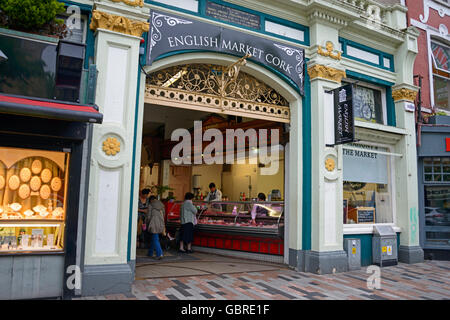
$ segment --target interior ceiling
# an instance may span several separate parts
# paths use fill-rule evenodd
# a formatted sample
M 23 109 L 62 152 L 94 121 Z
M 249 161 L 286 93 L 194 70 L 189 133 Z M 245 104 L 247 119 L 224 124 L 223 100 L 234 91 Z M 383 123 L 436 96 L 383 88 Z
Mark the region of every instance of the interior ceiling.
M 211 113 L 193 110 L 150 104 L 145 104 L 143 122 L 143 135 L 152 135 L 156 133 L 157 129 L 164 125 L 166 126 L 165 130 L 167 136 L 167 133 L 172 131 L 177 128 L 182 128 L 189 129 L 193 127 L 195 121 L 204 119 L 210 115 Z M 246 118 L 242 118 L 242 122 L 252 121 L 254 119 Z M 215 114 L 226 119 L 226 115 Z

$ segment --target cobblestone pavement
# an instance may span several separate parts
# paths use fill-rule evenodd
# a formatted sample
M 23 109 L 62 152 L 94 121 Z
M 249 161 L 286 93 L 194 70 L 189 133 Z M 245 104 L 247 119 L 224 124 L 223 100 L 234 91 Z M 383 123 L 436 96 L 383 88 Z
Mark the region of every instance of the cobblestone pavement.
M 337 300 L 348 299 L 371 300 L 387 299 L 396 300 L 400 299 L 427 300 L 450 300 L 450 261 L 427 261 L 426 262 L 412 265 L 403 264 L 381 268 L 381 288 L 372 290 L 367 288 L 367 278 L 371 275 L 366 272 L 366 267 L 356 271 L 326 275 L 319 275 L 308 273 L 301 273 L 291 270 L 279 265 L 279 268 L 265 271 L 238 273 L 203 274 L 199 275 L 162 278 L 142 278 L 133 282 L 132 293 L 80 298 L 106 300 L 114 299 L 125 300 L 206 300 L 210 299 L 225 300 L 274 300 L 287 299 L 310 300 Z

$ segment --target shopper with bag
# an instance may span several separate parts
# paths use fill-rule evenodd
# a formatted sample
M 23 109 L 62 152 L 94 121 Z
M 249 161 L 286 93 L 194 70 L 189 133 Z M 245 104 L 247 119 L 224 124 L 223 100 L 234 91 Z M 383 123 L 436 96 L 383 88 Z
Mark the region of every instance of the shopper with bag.
M 157 250 L 156 251 L 156 257 L 159 261 L 163 256 L 163 252 L 160 244 L 159 235 L 165 233 L 165 229 L 164 216 L 165 209 L 163 204 L 161 201 L 157 200 L 155 196 L 149 196 L 150 203 L 148 211 L 147 220 L 147 231 L 151 234 L 151 238 L 150 247 L 148 252 L 148 256 L 151 257 L 153 256 L 153 251 Z
M 193 239 L 194 226 L 197 222 L 196 220 L 197 208 L 193 205 L 192 200 L 195 196 L 189 192 L 185 196 L 185 200 L 180 209 L 181 226 L 180 239 L 180 245 L 179 252 L 184 253 L 193 253 L 191 246 Z M 187 250 L 183 249 L 185 244 L 187 246 Z

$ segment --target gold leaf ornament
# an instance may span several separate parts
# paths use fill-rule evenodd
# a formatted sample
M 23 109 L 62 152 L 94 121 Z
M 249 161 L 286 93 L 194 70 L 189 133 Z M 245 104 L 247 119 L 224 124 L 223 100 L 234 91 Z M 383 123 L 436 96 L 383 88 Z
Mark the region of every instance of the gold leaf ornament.
M 106 155 L 111 156 L 113 156 L 120 152 L 121 148 L 121 144 L 116 138 L 110 137 L 103 141 L 103 148 L 102 148 Z
M 335 169 L 335 163 L 334 159 L 330 158 L 327 158 L 325 162 L 325 168 L 329 171 L 331 172 L 332 171 Z

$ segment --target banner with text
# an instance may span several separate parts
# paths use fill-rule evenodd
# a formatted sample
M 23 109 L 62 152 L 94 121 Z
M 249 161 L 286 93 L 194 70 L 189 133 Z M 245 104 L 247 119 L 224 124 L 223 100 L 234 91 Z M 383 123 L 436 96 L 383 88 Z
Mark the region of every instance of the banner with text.
M 156 58 L 168 53 L 185 50 L 211 51 L 230 54 L 240 57 L 250 54 L 249 60 L 259 63 L 272 68 L 278 71 L 294 82 L 299 89 L 301 95 L 304 95 L 304 50 L 300 48 L 292 47 L 263 38 L 241 32 L 170 14 L 154 11 L 152 11 L 150 24 L 151 26 L 149 33 L 147 62 L 150 66 Z

